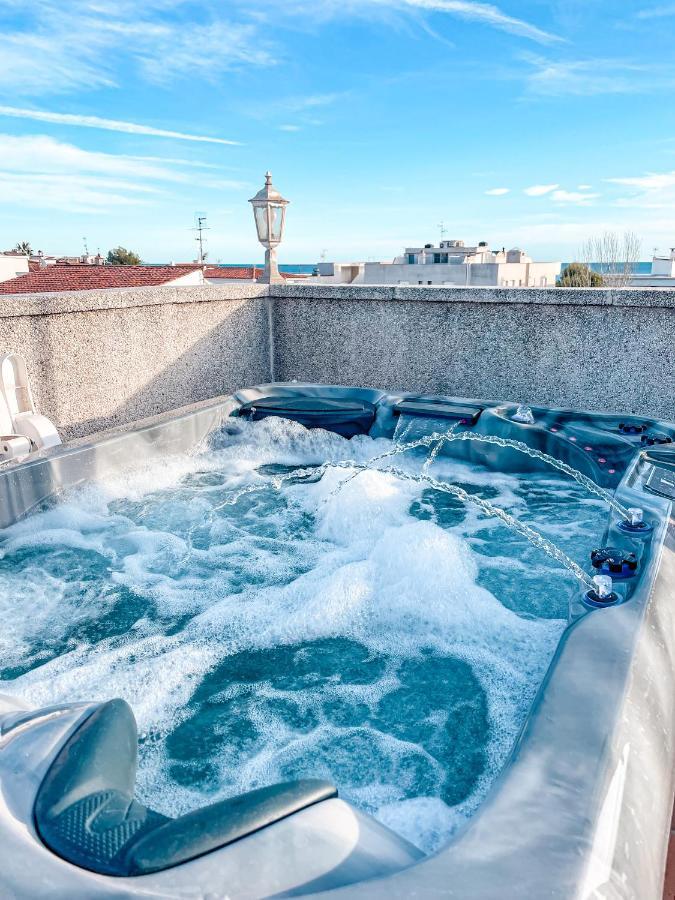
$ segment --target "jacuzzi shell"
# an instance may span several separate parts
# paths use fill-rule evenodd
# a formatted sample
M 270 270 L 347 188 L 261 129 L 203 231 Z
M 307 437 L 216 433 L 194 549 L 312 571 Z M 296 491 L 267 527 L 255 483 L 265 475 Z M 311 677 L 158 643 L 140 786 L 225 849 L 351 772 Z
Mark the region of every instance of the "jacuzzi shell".
M 644 492 L 645 467 L 637 452 L 615 493 L 624 506 L 642 506 L 656 525 L 639 581 L 627 603 L 572 615 L 510 758 L 483 803 L 448 846 L 419 863 L 390 876 L 332 890 L 330 895 L 358 898 L 423 898 L 454 897 L 475 900 L 547 898 L 633 898 L 661 900 L 675 783 L 675 528 L 670 501 Z M 378 417 L 370 434 L 376 435 L 395 403 L 403 397 L 366 389 L 291 384 L 258 386 L 33 455 L 28 461 L 0 468 L 0 527 L 5 527 L 60 491 L 129 466 L 134 459 L 184 452 L 200 444 L 242 404 L 273 393 L 281 397 L 299 393 L 358 398 L 378 404 Z M 482 405 L 495 417 L 504 414 L 499 404 L 461 400 Z M 619 534 L 609 520 L 603 543 L 616 542 Z M 604 415 L 557 411 L 566 415 L 602 421 Z M 117 880 L 113 896 L 124 896 L 124 885 Z M 138 896 L 138 890 L 129 886 L 128 896 Z

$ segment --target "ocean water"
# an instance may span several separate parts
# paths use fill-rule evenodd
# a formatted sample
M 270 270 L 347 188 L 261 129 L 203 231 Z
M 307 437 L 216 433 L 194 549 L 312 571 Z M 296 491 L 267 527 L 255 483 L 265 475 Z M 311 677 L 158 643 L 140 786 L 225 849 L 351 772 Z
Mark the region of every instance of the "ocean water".
M 647 275 L 651 274 L 652 262 L 650 261 L 639 261 L 633 265 L 633 274 L 638 275 Z M 602 263 L 592 262 L 589 264 L 591 269 L 597 272 L 602 273 L 604 267 Z M 562 263 L 561 270 L 562 272 L 570 263 L 566 262 Z
M 568 600 L 579 588 L 570 574 L 500 523 L 446 494 L 376 471 L 363 472 L 335 491 L 348 472 L 331 468 L 321 478 L 293 479 L 278 491 L 270 480 L 295 468 L 346 459 L 362 462 L 391 446 L 386 439 L 344 438 L 275 418 L 256 423 L 234 421 L 200 450 L 86 487 L 0 533 L 1 689 L 32 705 L 124 697 L 134 708 L 140 731 L 139 796 L 152 807 L 171 816 L 230 795 L 279 780 L 311 775 L 334 781 L 342 797 L 369 812 L 428 852 L 440 847 L 475 810 L 506 760 L 565 626 Z M 489 499 L 540 530 L 582 565 L 601 534 L 607 511 L 573 482 L 542 476 L 514 477 L 455 463 L 439 455 L 431 473 Z M 419 473 L 425 454 L 398 456 L 397 465 Z M 248 484 L 260 488 L 232 499 Z

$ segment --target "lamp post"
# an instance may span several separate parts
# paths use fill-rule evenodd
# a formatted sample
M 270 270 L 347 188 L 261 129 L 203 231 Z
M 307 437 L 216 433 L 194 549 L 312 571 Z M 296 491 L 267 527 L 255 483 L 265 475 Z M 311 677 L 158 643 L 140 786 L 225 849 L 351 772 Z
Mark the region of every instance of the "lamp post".
M 265 186 L 249 201 L 253 207 L 254 217 L 259 241 L 265 248 L 265 269 L 258 281 L 262 283 L 277 283 L 282 280 L 279 271 L 276 256 L 277 247 L 282 239 L 284 230 L 286 207 L 290 201 L 285 200 L 272 184 L 272 177 L 269 170 L 266 174 Z

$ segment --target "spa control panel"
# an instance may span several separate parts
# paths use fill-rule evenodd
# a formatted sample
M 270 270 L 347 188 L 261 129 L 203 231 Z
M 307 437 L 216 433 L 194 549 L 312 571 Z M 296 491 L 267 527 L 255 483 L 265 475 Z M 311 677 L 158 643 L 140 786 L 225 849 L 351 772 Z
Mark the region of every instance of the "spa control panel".
M 651 492 L 675 501 L 675 469 L 668 469 L 656 466 L 651 469 L 645 480 L 645 488 Z

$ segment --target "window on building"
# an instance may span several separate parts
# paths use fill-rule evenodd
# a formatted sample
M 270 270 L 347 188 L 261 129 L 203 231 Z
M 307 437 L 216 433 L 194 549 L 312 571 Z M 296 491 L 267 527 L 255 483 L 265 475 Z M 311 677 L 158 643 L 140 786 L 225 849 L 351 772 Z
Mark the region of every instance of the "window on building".
M 432 281 L 430 279 L 428 282 L 427 280 L 427 285 L 432 285 Z
M 434 264 L 448 264 L 448 253 L 434 253 Z
M 416 263 L 416 258 L 414 253 L 410 253 L 409 255 L 408 253 L 408 264 L 413 265 Z

